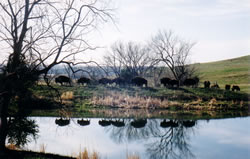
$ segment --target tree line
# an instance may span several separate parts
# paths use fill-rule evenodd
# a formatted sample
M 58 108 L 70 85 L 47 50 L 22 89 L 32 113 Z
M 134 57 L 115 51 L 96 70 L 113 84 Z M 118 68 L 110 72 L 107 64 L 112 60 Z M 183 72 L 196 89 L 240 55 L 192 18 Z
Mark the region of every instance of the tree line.
M 108 50 L 103 58 L 103 62 L 96 65 L 98 66 L 93 66 L 72 67 L 64 66 L 64 74 L 71 78 L 79 78 L 82 76 L 87 77 L 95 81 L 99 81 L 97 80 L 104 77 L 115 78 L 119 78 L 130 82 L 134 78 L 139 76 L 140 77 L 149 78 L 153 80 L 153 84 L 156 85 L 160 83 L 160 78 L 167 77 L 178 81 L 180 85 L 183 85 L 185 80 L 192 78 L 197 78 L 196 69 L 190 65 L 191 48 L 195 45 L 192 43 L 186 42 L 180 38 L 171 31 L 162 30 L 164 31 L 159 31 L 156 35 L 151 38 L 148 43 L 144 44 L 136 43 L 131 41 L 127 42 L 118 41 L 112 44 Z M 55 73 L 58 71 L 54 70 L 49 73 Z M 74 70 L 79 70 L 76 74 Z
M 153 77 L 154 81 L 159 81 L 165 70 L 165 75 L 180 82 L 182 85 L 184 81 L 189 78 L 194 78 L 195 74 L 195 68 L 191 66 L 189 62 L 189 58 L 191 54 L 191 49 L 194 45 L 194 43 L 190 43 L 183 40 L 176 35 L 171 31 L 162 30 L 164 31 L 159 31 L 156 35 L 151 38 L 148 43 L 144 45 L 132 42 L 123 42 L 119 41 L 113 44 L 107 54 L 104 58 L 104 66 L 111 68 L 111 70 L 115 75 L 117 77 L 131 79 L 137 76 L 148 77 Z M 168 71 L 166 74 L 166 70 Z

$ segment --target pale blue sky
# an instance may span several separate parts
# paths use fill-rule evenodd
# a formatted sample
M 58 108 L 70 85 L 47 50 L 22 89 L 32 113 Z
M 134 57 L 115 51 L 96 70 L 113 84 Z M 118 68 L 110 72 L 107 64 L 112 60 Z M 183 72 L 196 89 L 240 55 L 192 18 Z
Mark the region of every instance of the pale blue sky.
M 177 35 L 189 41 L 196 43 L 192 51 L 192 62 L 205 62 L 226 59 L 250 54 L 250 0 L 113 0 L 116 12 L 118 30 L 113 26 L 107 25 L 100 29 L 97 40 L 93 35 L 93 40 L 103 46 L 109 46 L 116 41 L 126 41 L 145 42 L 149 40 L 152 35 L 156 34 L 159 29 L 173 30 Z M 100 49 L 97 54 L 92 54 L 94 60 L 96 57 L 101 58 L 105 51 Z

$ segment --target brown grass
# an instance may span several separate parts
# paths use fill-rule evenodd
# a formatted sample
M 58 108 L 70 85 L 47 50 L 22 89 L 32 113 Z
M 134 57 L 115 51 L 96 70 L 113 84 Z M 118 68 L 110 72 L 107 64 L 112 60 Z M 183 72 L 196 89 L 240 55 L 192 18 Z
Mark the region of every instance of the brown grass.
M 7 147 L 6 148 L 10 149 L 11 150 L 21 150 L 14 144 L 9 144 L 5 146 Z
M 61 98 L 63 100 L 73 100 L 74 98 L 74 96 L 73 91 L 69 91 L 62 93 Z
M 95 151 L 91 153 L 92 152 L 89 152 L 85 147 L 84 151 L 80 151 L 78 157 L 77 155 L 77 159 L 100 159 L 100 157 L 96 151 L 95 153 Z
M 40 151 L 41 153 L 45 153 L 46 149 L 46 145 L 45 144 L 41 144 L 40 147 Z
M 122 94 L 118 92 L 111 92 L 108 96 L 98 97 L 96 96 L 92 97 L 91 102 L 94 105 L 98 105 L 115 107 L 126 108 L 145 108 L 149 109 L 162 108 L 169 108 L 169 106 L 179 105 L 181 104 L 177 102 L 173 102 L 166 99 L 162 100 L 158 98 L 148 97 L 142 97 L 137 95 L 133 96 L 129 96 L 128 94 Z
M 216 104 L 217 102 L 218 101 L 214 98 L 212 98 L 208 104 L 210 105 L 208 106 L 212 106 Z
M 135 154 L 131 154 L 133 155 L 129 154 L 129 156 L 127 153 L 127 159 L 140 159 L 139 155 Z

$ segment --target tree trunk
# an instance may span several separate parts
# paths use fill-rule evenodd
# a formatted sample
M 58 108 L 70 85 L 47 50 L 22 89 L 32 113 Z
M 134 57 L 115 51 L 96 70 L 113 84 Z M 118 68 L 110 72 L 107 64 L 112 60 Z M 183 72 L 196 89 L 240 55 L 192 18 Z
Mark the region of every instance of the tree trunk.
M 7 134 L 8 129 L 7 120 L 7 110 L 10 100 L 10 95 L 7 94 L 2 96 L 3 98 L 2 103 L 0 103 L 0 157 L 1 159 L 3 155 L 4 156 L 7 149 L 6 149 L 5 145 Z

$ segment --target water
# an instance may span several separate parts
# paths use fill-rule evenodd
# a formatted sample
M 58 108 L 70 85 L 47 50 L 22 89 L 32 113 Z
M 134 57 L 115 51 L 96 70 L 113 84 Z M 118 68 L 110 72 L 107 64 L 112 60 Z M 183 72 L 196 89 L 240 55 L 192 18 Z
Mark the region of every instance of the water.
M 46 117 L 30 117 L 31 120 L 35 120 L 39 127 L 38 138 L 28 143 L 25 147 L 27 150 L 40 151 L 42 144 L 45 149 L 45 151 L 51 153 L 73 156 L 78 154 L 82 150 L 86 148 L 91 151 L 97 151 L 102 158 L 113 159 L 125 159 L 128 154 L 135 154 L 143 158 L 156 159 L 163 158 L 186 158 L 209 159 L 213 158 L 238 159 L 243 159 L 250 158 L 250 117 L 234 118 L 211 120 L 184 121 L 180 120 L 175 120 L 171 121 L 167 119 L 165 121 L 165 128 L 161 127 L 161 123 L 165 120 L 161 119 L 151 119 L 141 120 L 137 126 L 142 128 L 136 128 L 132 126 L 133 119 L 112 119 L 112 121 L 120 121 L 105 127 L 99 125 L 99 121 L 103 119 L 93 118 L 90 119 L 90 125 L 82 126 L 77 123 L 77 118 L 70 119 L 70 124 L 64 126 L 60 126 L 55 123 L 55 120 L 60 118 Z M 124 125 L 120 124 L 121 127 L 116 127 L 117 123 L 123 123 Z M 107 119 L 108 123 L 111 119 Z

